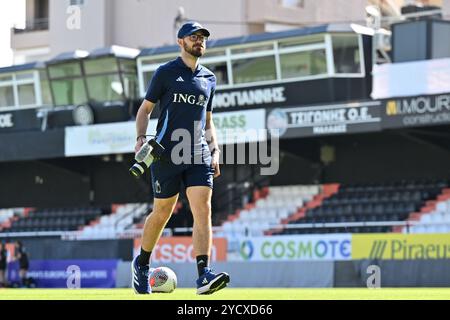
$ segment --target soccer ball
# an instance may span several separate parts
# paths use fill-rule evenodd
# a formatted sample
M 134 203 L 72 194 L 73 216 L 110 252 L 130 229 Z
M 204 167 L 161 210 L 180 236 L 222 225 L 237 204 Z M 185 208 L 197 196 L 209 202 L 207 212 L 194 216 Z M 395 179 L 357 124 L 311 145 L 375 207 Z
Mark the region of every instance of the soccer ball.
M 149 283 L 153 292 L 169 293 L 175 290 L 177 286 L 177 277 L 174 271 L 167 267 L 159 267 L 152 270 L 149 277 Z

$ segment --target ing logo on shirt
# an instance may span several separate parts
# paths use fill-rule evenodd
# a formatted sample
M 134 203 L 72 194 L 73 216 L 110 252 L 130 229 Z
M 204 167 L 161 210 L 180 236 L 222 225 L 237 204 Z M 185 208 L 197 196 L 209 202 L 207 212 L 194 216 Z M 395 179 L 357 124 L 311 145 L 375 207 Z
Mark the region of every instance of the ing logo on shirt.
M 205 106 L 207 101 L 205 96 L 201 94 L 197 97 L 196 95 L 183 94 L 179 93 L 174 93 L 173 96 L 174 94 L 173 102 L 176 103 L 185 103 L 193 105 L 204 106 Z

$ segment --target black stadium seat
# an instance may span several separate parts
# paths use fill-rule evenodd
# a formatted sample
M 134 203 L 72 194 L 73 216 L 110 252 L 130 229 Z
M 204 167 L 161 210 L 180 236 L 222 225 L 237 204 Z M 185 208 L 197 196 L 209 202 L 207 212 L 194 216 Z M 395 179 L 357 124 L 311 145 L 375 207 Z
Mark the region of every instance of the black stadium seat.
M 302 223 L 311 223 L 322 222 L 326 223 L 365 222 L 367 223 L 381 221 L 402 221 L 408 218 L 411 213 L 419 211 L 425 205 L 427 200 L 434 200 L 442 191 L 442 189 L 448 187 L 449 183 L 445 181 L 403 180 L 383 183 L 352 184 L 341 185 L 337 193 L 324 200 L 321 206 L 307 210 L 305 217 L 291 222 L 291 224 Z M 329 227 L 324 229 L 317 228 L 296 230 L 297 233 L 304 233 L 331 232 L 335 233 L 340 232 L 372 232 L 380 233 L 393 231 L 391 226 L 363 226 L 362 227 L 342 228 Z

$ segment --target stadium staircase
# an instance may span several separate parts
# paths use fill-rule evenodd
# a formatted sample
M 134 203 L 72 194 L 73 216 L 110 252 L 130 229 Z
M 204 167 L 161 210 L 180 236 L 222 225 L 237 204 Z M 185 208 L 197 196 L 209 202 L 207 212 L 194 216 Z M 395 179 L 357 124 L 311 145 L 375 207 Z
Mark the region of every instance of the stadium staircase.
M 278 225 L 293 215 L 297 214 L 304 204 L 313 201 L 318 201 L 317 195 L 322 192 L 321 187 L 317 185 L 294 185 L 292 186 L 274 186 L 258 189 L 254 192 L 253 201 L 246 204 L 243 209 L 239 209 L 233 214 L 228 216 L 228 219 L 222 225 L 222 231 L 217 235 L 232 236 L 262 236 L 274 226 Z
M 87 225 L 81 228 L 81 230 L 75 237 L 80 240 L 85 239 L 105 239 L 120 238 L 125 231 L 134 225 L 133 223 L 135 216 L 139 215 L 143 212 L 148 212 L 148 204 L 125 204 L 121 205 L 113 204 L 111 210 L 111 214 L 103 215 L 92 221 Z
M 430 200 L 426 201 L 424 206 L 422 206 L 419 212 L 412 212 L 406 220 L 417 223 L 408 228 L 402 226 L 394 227 L 394 232 L 409 233 L 446 233 L 450 232 L 450 188 L 444 188 L 435 200 Z

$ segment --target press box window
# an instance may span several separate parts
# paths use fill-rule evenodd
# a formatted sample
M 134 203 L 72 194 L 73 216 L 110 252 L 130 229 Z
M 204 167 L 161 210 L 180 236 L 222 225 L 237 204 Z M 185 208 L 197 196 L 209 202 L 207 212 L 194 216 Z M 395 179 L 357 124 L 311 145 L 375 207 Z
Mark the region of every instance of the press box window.
M 146 71 L 148 72 L 143 72 L 143 76 L 144 80 L 145 90 L 147 90 L 150 84 L 150 82 L 155 72 L 156 71 Z
M 119 75 L 106 75 L 102 76 L 91 76 L 87 77 L 87 84 L 89 92 L 89 96 L 94 100 L 99 102 L 108 101 L 113 101 L 122 100 L 123 88 L 120 79 Z
M 13 86 L 12 86 L 8 85 L 10 86 L 0 86 L 0 107 L 10 107 L 15 105 L 14 100 Z
M 34 84 L 24 84 L 22 85 L 18 85 L 19 105 L 22 106 L 31 105 L 35 105 L 36 103 L 34 88 Z
M 271 55 L 272 56 L 254 57 L 250 58 L 233 60 L 232 62 L 233 78 L 235 84 L 244 83 L 267 81 L 276 79 L 275 57 Z
M 75 62 L 71 63 L 65 63 L 60 65 L 50 66 L 49 69 L 50 78 L 54 79 L 55 78 L 70 77 L 77 76 L 81 76 L 81 70 L 80 63 L 78 62 Z
M 118 66 L 116 58 L 108 58 L 104 59 L 97 59 L 85 60 L 84 62 L 84 66 L 86 74 L 91 74 L 112 73 L 117 73 L 118 71 Z
M 81 79 L 56 80 L 52 80 L 52 85 L 55 98 L 55 105 L 64 105 L 81 104 L 87 102 L 87 96 L 83 80 Z
M 216 81 L 217 86 L 221 85 L 225 85 L 229 84 L 229 81 L 227 67 L 227 63 L 225 62 L 217 62 L 219 63 L 215 63 L 205 64 L 205 66 L 215 74 L 217 83 Z
M 308 51 L 280 54 L 281 75 L 282 79 L 287 79 L 292 78 L 312 76 L 315 75 L 326 74 L 327 72 L 326 54 L 324 49 L 314 50 Z
M 361 73 L 361 66 L 359 46 L 358 35 L 333 35 L 332 38 L 333 48 L 333 52 L 335 68 L 335 73 L 343 73 L 347 74 L 352 73 Z

